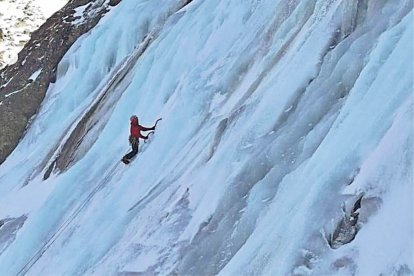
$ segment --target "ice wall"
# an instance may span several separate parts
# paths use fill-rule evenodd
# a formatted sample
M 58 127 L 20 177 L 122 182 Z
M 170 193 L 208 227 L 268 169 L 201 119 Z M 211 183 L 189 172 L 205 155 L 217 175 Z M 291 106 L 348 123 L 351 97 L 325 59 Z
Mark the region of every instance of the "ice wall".
M 18 147 L 0 168 L 0 219 L 17 226 L 7 228 L 7 242 L 0 243 L 0 274 L 126 274 L 130 273 L 251 275 L 413 273 L 413 176 L 412 172 L 413 106 L 412 1 L 151 1 L 123 0 L 94 29 L 75 44 L 60 63 L 57 81 L 49 90 L 41 109 Z M 136 113 L 143 125 L 150 126 L 159 116 L 163 119 L 150 143 L 141 143 L 139 157 L 127 167 L 118 161 L 128 149 L 129 116 Z M 44 181 L 46 172 L 76 129 L 84 121 L 90 122 L 83 135 L 78 135 L 73 157 L 64 167 L 54 169 Z

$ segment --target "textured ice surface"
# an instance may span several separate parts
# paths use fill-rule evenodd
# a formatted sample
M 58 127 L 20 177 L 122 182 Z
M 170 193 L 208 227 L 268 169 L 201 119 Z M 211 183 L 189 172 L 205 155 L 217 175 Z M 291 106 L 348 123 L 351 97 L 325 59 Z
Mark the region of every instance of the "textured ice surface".
M 186 1 L 155 1 L 123 0 L 94 29 L 77 41 L 59 64 L 57 82 L 50 87 L 41 109 L 18 147 L 0 168 L 0 218 L 28 217 L 17 234 L 0 255 L 0 274 L 28 273 L 32 275 L 61 274 L 155 273 L 244 275 L 329 274 L 394 274 L 413 273 L 413 123 L 413 24 L 412 1 L 264 1 L 193 1 L 182 8 Z M 74 160 L 63 172 L 53 171 L 49 179 L 43 181 L 44 172 L 73 130 L 105 90 L 110 94 L 92 116 L 97 122 L 80 143 Z M 118 161 L 128 149 L 129 116 L 138 113 L 142 124 L 149 126 L 159 117 L 163 118 L 151 143 L 142 146 L 139 156 L 127 167 Z

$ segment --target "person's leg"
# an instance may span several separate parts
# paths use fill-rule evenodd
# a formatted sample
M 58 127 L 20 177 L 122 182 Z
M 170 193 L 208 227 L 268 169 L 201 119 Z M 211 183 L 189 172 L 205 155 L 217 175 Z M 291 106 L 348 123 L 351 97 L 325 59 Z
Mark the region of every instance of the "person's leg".
M 132 151 L 125 155 L 124 158 L 128 159 L 129 160 L 133 158 L 138 152 L 138 143 L 134 143 L 133 145 L 132 143 Z

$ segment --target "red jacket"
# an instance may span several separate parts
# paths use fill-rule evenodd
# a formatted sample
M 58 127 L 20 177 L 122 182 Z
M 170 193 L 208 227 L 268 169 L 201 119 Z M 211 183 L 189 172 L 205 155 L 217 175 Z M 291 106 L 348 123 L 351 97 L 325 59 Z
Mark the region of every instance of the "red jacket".
M 131 121 L 130 134 L 132 136 L 138 138 L 146 139 L 149 137 L 141 135 L 141 131 L 145 131 L 154 130 L 154 127 L 149 128 L 139 125 L 138 121 L 139 120 L 135 118 Z

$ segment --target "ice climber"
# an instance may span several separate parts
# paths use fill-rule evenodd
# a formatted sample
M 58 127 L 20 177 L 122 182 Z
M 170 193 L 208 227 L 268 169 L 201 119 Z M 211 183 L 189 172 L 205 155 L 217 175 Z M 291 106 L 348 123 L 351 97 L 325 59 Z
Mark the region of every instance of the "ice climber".
M 130 131 L 129 142 L 132 147 L 132 151 L 127 154 L 122 158 L 122 162 L 126 164 L 130 163 L 131 159 L 138 153 L 139 145 L 139 138 L 146 140 L 147 140 L 150 133 L 145 136 L 140 132 L 145 131 L 154 131 L 157 124 L 160 119 L 157 120 L 154 126 L 149 128 L 139 125 L 138 116 L 134 115 L 130 117 Z

